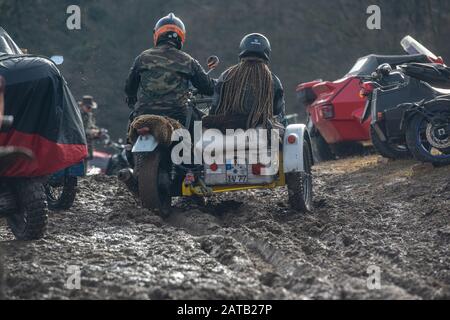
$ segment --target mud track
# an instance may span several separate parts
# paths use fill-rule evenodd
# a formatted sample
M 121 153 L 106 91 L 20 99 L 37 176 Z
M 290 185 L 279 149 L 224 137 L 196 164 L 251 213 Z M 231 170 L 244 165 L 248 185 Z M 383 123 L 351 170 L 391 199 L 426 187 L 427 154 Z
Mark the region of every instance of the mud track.
M 4 296 L 9 299 L 316 299 L 450 299 L 450 168 L 414 170 L 415 163 L 404 161 L 383 163 L 373 156 L 321 164 L 315 168 L 315 211 L 307 214 L 296 214 L 288 209 L 286 190 L 235 193 L 213 197 L 205 206 L 185 200 L 175 200 L 175 213 L 166 221 L 139 207 L 129 194 L 113 179 L 101 176 L 81 181 L 78 201 L 71 211 L 51 214 L 48 236 L 43 240 L 30 243 L 15 242 L 2 221 L 0 225 L 0 241 L 5 265 Z M 381 290 L 369 290 L 367 286 L 367 270 L 371 265 L 381 269 Z M 81 290 L 71 290 L 66 288 L 70 265 L 81 269 Z

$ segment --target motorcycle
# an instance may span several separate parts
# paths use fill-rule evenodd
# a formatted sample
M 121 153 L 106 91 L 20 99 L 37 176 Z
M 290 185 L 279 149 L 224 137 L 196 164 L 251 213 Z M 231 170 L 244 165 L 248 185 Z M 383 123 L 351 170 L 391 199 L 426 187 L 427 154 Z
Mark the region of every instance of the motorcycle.
M 282 148 L 280 153 L 271 152 L 272 159 L 270 164 L 255 163 L 249 160 L 253 155 L 261 156 L 260 149 L 256 149 L 251 143 L 232 147 L 232 151 L 237 151 L 238 156 L 229 156 L 228 150 L 229 146 L 219 143 L 213 138 L 208 146 L 207 139 L 199 139 L 193 144 L 187 143 L 188 149 L 183 154 L 202 154 L 206 147 L 217 151 L 227 153 L 226 160 L 222 163 L 213 162 L 195 165 L 175 162 L 171 156 L 175 147 L 173 143 L 163 144 L 155 132 L 165 125 L 173 127 L 174 123 L 166 118 L 159 117 L 154 119 L 154 128 L 143 126 L 137 129 L 137 139 L 132 151 L 135 157 L 135 169 L 122 170 L 118 176 L 140 200 L 144 208 L 156 210 L 163 216 L 169 214 L 173 197 L 206 197 L 220 193 L 257 189 L 273 189 L 287 186 L 289 193 L 289 203 L 294 210 L 302 212 L 312 210 L 312 172 L 313 160 L 309 134 L 305 125 L 297 124 L 288 126 L 281 141 Z M 188 109 L 188 120 L 184 128 L 189 128 L 194 114 L 205 113 L 196 108 L 198 104 L 211 105 L 211 99 L 198 98 L 192 91 L 186 105 Z M 218 57 L 209 57 L 208 66 L 210 72 L 216 68 L 219 62 Z M 219 131 L 217 136 L 224 141 L 228 138 Z M 281 140 L 276 140 L 275 144 L 279 144 Z M 241 155 L 245 159 L 238 159 Z
M 448 152 L 450 149 L 448 123 L 448 117 L 450 90 L 436 88 L 432 85 L 450 87 L 450 73 L 443 63 L 443 59 L 437 57 L 412 39 L 402 42 L 405 48 L 411 48 L 429 56 L 440 63 L 412 63 L 401 65 L 394 70 L 388 65 L 381 65 L 372 76 L 361 84 L 361 94 L 368 97 L 363 119 L 364 122 L 371 116 L 371 132 L 374 145 L 378 152 L 385 157 L 395 159 L 404 158 L 414 156 L 415 159 L 436 164 L 445 164 L 449 162 Z
M 0 217 L 6 218 L 9 227 L 18 240 L 26 241 L 39 239 L 44 236 L 46 229 L 48 220 L 46 198 L 42 178 L 6 178 L 2 177 L 5 171 L 17 161 L 20 160 L 33 161 L 33 153 L 25 148 L 4 147 L 0 149 Z M 13 125 L 13 119 L 11 116 L 7 117 L 0 117 L 0 129 L 6 130 Z M 0 110 L 3 110 L 3 94 L 4 90 L 2 78 L 0 76 Z
M 120 171 L 130 167 L 127 157 L 127 151 L 131 149 L 130 145 L 125 144 L 121 138 L 116 142 L 112 141 L 110 135 L 105 132 L 105 143 L 104 141 L 105 146 L 114 150 L 115 152 L 111 157 L 110 155 L 108 162 L 105 173 L 108 176 L 117 176 Z
M 79 164 L 72 166 L 53 175 L 49 178 L 45 185 L 45 188 L 49 209 L 53 211 L 68 210 L 72 207 L 77 195 L 78 178 L 84 176 L 85 168 L 84 162 L 79 163 Z
M 365 80 L 382 64 L 387 63 L 393 67 L 410 62 L 431 62 L 433 57 L 435 62 L 439 62 L 439 57 L 431 56 L 418 51 L 413 51 L 410 47 L 406 47 L 408 55 L 376 55 L 372 54 L 359 59 L 348 73 L 341 79 L 334 81 L 315 80 L 307 83 L 300 84 L 297 88 L 299 111 L 302 117 L 306 116 L 307 127 L 311 135 L 314 155 L 316 161 L 328 161 L 338 157 L 361 152 L 364 146 L 369 145 L 371 137 L 370 132 L 370 122 L 361 122 L 366 104 L 366 97 L 358 94 L 360 90 L 360 81 Z

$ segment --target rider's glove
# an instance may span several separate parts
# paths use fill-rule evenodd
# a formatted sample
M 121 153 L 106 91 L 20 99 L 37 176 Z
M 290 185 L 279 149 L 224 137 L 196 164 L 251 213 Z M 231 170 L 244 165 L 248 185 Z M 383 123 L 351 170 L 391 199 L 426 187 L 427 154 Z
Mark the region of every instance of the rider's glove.
M 137 97 L 127 97 L 126 100 L 126 102 L 128 106 L 130 109 L 134 109 L 134 107 L 137 102 Z

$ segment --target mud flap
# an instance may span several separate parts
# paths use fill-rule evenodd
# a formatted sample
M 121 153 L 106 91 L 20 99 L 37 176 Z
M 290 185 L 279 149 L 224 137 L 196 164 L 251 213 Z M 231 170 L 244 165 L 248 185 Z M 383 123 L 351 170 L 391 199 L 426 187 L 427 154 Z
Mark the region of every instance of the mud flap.
M 154 136 L 150 135 L 145 135 L 147 136 L 139 136 L 139 137 L 132 150 L 133 153 L 142 153 L 151 152 L 155 151 L 159 144 L 156 140 Z
M 302 124 L 296 124 L 287 126 L 284 138 L 283 149 L 283 168 L 285 173 L 304 172 L 305 170 L 303 153 L 305 140 L 308 133 L 306 126 Z M 288 142 L 288 137 L 295 136 L 297 141 L 293 144 Z

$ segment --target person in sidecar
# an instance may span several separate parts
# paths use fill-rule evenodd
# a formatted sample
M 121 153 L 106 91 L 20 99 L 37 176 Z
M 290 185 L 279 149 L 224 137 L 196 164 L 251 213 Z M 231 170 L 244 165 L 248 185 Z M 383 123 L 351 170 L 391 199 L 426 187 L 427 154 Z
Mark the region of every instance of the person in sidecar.
M 186 30 L 183 22 L 172 13 L 157 22 L 154 31 L 154 48 L 145 51 L 137 57 L 128 77 L 125 90 L 129 107 L 134 110 L 130 118 L 131 122 L 136 117 L 147 114 L 166 116 L 179 121 L 182 125 L 186 125 L 187 115 L 187 109 L 185 105 L 191 83 L 202 95 L 213 96 L 215 83 L 204 70 L 200 63 L 182 50 L 186 36 Z
M 269 65 L 271 57 L 271 45 L 268 39 L 262 34 L 254 33 L 244 37 L 240 45 L 239 64 L 232 66 L 221 75 L 216 86 L 213 104 L 209 117 L 204 119 L 204 126 L 212 128 L 217 128 L 223 131 L 227 129 L 246 129 L 260 127 L 283 130 L 287 123 L 286 118 L 284 92 L 281 82 L 277 76 L 270 70 Z

